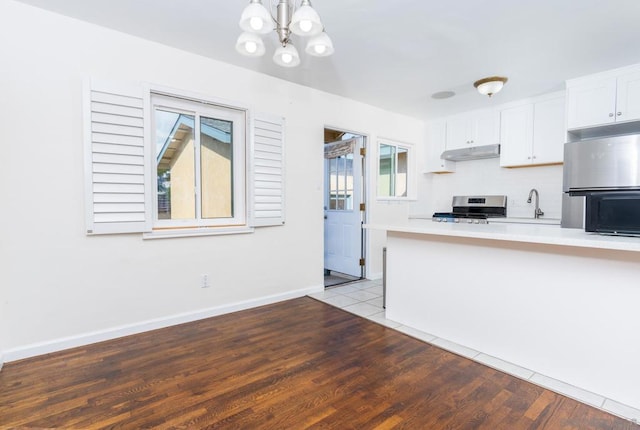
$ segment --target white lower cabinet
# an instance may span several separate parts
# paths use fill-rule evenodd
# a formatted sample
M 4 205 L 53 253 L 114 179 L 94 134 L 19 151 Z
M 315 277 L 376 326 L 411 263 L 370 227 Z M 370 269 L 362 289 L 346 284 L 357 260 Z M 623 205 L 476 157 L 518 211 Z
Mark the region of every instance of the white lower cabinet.
M 565 124 L 565 99 L 564 94 L 501 110 L 500 140 L 501 146 L 500 166 L 505 167 L 513 167 L 563 163 L 563 147 L 566 139 Z
M 446 121 L 443 120 L 439 121 L 435 121 L 427 124 L 426 160 L 426 168 L 425 173 L 449 173 L 455 171 L 455 162 L 442 159 L 441 156 L 442 152 L 446 150 Z

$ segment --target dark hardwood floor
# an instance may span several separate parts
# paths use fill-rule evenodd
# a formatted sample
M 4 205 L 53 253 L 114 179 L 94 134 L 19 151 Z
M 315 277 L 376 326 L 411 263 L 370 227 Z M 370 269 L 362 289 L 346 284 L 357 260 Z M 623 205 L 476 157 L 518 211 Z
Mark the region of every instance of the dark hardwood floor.
M 640 429 L 632 423 L 430 345 L 307 297 L 7 364 L 0 373 L 0 428 L 54 428 L 77 429 L 114 428 L 301 429 L 305 428 L 362 429 Z

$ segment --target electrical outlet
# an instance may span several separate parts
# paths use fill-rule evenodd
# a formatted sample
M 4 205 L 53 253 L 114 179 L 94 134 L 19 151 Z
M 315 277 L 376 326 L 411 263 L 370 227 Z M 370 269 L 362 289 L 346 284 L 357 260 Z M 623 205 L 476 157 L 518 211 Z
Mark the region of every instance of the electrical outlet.
M 210 286 L 209 274 L 203 274 L 201 277 L 201 288 L 209 288 Z

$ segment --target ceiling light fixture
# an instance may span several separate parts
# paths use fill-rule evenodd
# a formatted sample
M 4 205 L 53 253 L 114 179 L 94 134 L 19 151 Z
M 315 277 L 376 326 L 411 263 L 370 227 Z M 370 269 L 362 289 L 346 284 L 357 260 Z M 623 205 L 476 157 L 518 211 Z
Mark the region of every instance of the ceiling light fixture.
M 278 35 L 281 46 L 276 49 L 273 59 L 276 64 L 285 67 L 296 67 L 301 61 L 297 50 L 291 42 L 291 34 L 310 37 L 305 50 L 310 55 L 321 57 L 331 55 L 334 51 L 332 41 L 324 31 L 324 27 L 317 12 L 312 8 L 310 0 L 301 0 L 299 6 L 295 9 L 295 0 L 278 0 L 275 10 L 275 18 L 262 3 L 262 0 L 250 0 L 249 4 L 242 13 L 239 24 L 243 32 L 239 37 L 236 43 L 236 50 L 245 56 L 254 57 L 262 56 L 265 52 L 265 47 L 261 36 L 275 30 Z M 274 0 L 269 0 L 272 11 L 274 9 Z
M 490 97 L 501 90 L 509 78 L 504 77 L 494 76 L 481 79 L 475 82 L 474 86 L 481 94 L 486 95 Z

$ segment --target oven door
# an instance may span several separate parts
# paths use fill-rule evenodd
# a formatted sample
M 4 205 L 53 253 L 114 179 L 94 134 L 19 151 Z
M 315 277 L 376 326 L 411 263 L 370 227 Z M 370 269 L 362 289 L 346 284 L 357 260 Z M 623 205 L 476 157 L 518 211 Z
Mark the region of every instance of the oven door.
M 606 234 L 640 236 L 640 191 L 611 191 L 607 192 L 592 192 L 586 194 L 585 227 L 586 231 Z

